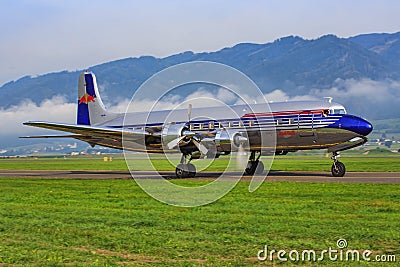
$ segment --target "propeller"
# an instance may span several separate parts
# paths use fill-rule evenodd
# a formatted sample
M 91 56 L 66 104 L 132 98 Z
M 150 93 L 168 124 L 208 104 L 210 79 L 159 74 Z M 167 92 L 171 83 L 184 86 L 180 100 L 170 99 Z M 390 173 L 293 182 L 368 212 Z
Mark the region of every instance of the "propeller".
M 201 143 L 202 139 L 198 134 L 189 130 L 185 130 L 182 132 L 182 136 L 175 139 L 169 142 L 167 145 L 169 149 L 172 149 L 178 146 L 184 139 L 188 139 L 189 141 L 188 142 L 192 141 L 193 143 L 198 149 L 202 154 L 207 155 L 208 151 L 207 147 L 203 144 Z M 188 110 L 187 114 L 188 118 L 188 123 L 190 126 L 190 122 L 192 113 L 192 104 L 188 104 Z
M 179 143 L 185 139 L 190 139 L 192 138 L 197 134 L 191 131 L 187 131 L 187 130 L 183 132 L 183 135 L 175 139 L 174 139 L 167 144 L 167 145 L 169 149 L 173 149 L 175 147 L 179 145 Z
M 238 149 L 238 151 L 236 161 L 237 168 L 241 169 L 242 170 L 246 168 L 247 166 L 247 156 L 243 145 L 241 144 Z
M 247 166 L 247 155 L 244 147 L 246 143 L 248 140 L 247 138 L 239 134 L 234 137 L 234 141 L 237 145 L 238 143 L 238 150 L 237 154 L 236 161 L 237 168 L 241 169 L 245 169 Z
M 190 123 L 192 112 L 192 104 L 189 104 L 188 107 L 188 122 Z
M 245 132 L 238 132 L 233 135 L 232 140 L 233 144 L 231 145 L 235 145 L 237 148 L 236 163 L 237 167 L 241 169 L 245 169 L 247 165 L 247 155 L 244 148 L 248 146 L 248 140 L 247 136 Z
M 171 149 L 175 148 L 176 147 L 180 145 L 178 144 L 184 140 L 184 139 L 188 139 L 193 142 L 193 143 L 198 149 L 202 154 L 206 155 L 208 153 L 208 149 L 202 142 L 202 138 L 201 140 L 200 136 L 193 132 L 189 131 L 184 131 L 182 136 L 171 141 L 167 144 L 168 148 Z M 205 137 L 204 141 L 209 141 L 207 140 L 209 139 L 205 140 L 206 138 Z M 189 142 L 188 140 L 187 144 Z

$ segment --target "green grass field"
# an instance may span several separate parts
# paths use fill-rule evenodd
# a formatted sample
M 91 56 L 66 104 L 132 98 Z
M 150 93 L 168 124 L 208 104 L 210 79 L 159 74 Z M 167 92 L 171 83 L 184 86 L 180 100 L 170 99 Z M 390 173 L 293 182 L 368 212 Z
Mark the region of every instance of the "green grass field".
M 257 253 L 267 245 L 271 249 L 289 251 L 295 249 L 299 251 L 312 249 L 319 252 L 328 248 L 337 249 L 336 242 L 339 238 L 345 238 L 352 250 L 373 250 L 372 258 L 377 255 L 395 255 L 398 263 L 400 259 L 400 185 L 325 183 L 265 182 L 256 192 L 248 193 L 248 182 L 242 181 L 223 198 L 209 205 L 193 208 L 180 208 L 160 203 L 143 192 L 133 180 L 81 180 L 0 178 L 0 266 L 240 266 L 285 264 L 277 260 L 261 262 L 257 261 Z M 128 170 L 122 156 L 113 156 L 113 161 L 104 162 L 102 157 L 82 156 L 84 157 L 50 158 L 0 159 L 0 169 L 83 170 Z M 341 158 L 349 171 L 400 171 L 400 156 L 377 152 L 366 155 L 348 153 Z M 287 170 L 330 171 L 331 160 L 323 155 L 295 155 L 275 157 L 272 170 Z M 323 265 L 348 266 L 371 265 L 382 266 L 382 263 L 365 262 L 332 262 L 326 256 Z M 174 170 L 173 166 L 158 156 L 154 156 L 153 161 L 159 170 Z M 175 180 L 174 183 L 187 186 L 199 186 L 208 182 L 195 180 Z M 148 163 L 138 156 L 134 165 L 138 170 L 148 170 Z M 219 159 L 207 170 L 222 170 L 226 165 L 227 160 Z M 309 261 L 300 261 L 296 265 L 314 265 Z M 207 161 L 199 161 L 195 164 L 207 164 Z
M 349 249 L 372 250 L 374 255 L 389 254 L 399 257 L 400 223 L 400 201 L 398 185 L 361 184 L 268 182 L 263 184 L 260 189 L 253 193 L 247 192 L 248 182 L 242 182 L 226 196 L 213 204 L 195 208 L 179 208 L 160 203 L 145 194 L 132 180 L 70 180 L 4 179 L 0 180 L 0 266 L 113 266 L 117 265 L 150 266 L 244 266 L 260 264 L 257 260 L 257 252 L 267 244 L 271 249 L 300 250 L 310 249 L 321 251 L 330 247 L 336 249 L 336 242 L 340 237 L 347 240 Z M 325 258 L 324 265 L 357 266 L 366 262 L 332 262 Z M 203 181 L 177 181 L 182 185 L 202 185 Z M 307 261 L 299 265 L 313 265 Z

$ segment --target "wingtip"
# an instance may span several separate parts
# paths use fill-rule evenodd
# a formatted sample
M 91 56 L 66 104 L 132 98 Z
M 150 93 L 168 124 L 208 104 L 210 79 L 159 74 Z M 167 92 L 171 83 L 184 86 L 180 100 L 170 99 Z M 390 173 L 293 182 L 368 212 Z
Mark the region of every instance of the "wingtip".
M 24 125 L 31 125 L 35 124 L 35 121 L 27 121 L 22 123 Z
M 36 125 L 45 123 L 50 124 L 50 122 L 40 121 L 27 121 L 22 123 L 24 124 L 22 125 L 34 126 Z

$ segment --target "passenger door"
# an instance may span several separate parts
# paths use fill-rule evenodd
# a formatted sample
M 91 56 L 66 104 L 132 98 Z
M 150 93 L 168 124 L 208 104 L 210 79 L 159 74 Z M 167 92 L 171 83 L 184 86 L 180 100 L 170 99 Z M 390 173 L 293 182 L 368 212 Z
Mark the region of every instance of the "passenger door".
M 312 112 L 307 111 L 300 113 L 298 116 L 298 128 L 299 136 L 302 137 L 306 137 L 315 136 L 314 121 L 314 115 Z

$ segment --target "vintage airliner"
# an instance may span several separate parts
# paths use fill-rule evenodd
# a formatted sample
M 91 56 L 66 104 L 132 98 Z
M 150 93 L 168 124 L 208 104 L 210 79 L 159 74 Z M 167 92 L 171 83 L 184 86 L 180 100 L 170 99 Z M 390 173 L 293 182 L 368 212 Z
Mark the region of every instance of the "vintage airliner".
M 92 72 L 87 71 L 80 74 L 78 85 L 78 101 L 77 124 L 70 124 L 50 122 L 34 121 L 25 122 L 26 125 L 71 133 L 66 135 L 29 136 L 25 138 L 58 138 L 63 137 L 74 138 L 88 143 L 93 146 L 98 145 L 120 149 L 152 153 L 162 153 L 177 152 L 182 153 L 181 163 L 176 167 L 176 174 L 178 178 L 192 177 L 196 176 L 196 169 L 191 160 L 206 156 L 214 158 L 244 149 L 250 153 L 245 174 L 252 175 L 264 172 L 264 166 L 260 159 L 260 155 L 271 154 L 282 155 L 299 150 L 326 149 L 332 154 L 333 164 L 331 170 L 333 176 L 338 177 L 344 176 L 346 170 L 344 164 L 338 161 L 339 152 L 364 144 L 367 140 L 366 136 L 372 131 L 373 127 L 368 121 L 359 117 L 347 114 L 346 110 L 342 105 L 328 101 L 294 101 L 269 103 L 270 110 L 266 111 L 264 104 L 234 105 L 229 107 L 237 116 L 233 116 L 223 107 L 193 108 L 174 110 L 174 121 L 169 121 L 170 110 L 128 113 L 111 113 L 106 110 L 100 98 L 95 76 Z M 272 145 L 262 140 L 263 135 L 270 136 L 272 132 L 276 138 Z

